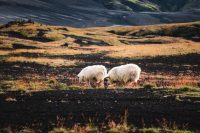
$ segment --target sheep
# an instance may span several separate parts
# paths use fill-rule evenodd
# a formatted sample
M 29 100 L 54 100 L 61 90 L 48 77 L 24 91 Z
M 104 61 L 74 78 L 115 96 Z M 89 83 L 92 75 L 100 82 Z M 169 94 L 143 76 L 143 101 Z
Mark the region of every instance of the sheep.
M 120 85 L 124 85 L 130 82 L 134 82 L 134 84 L 136 84 L 140 77 L 141 69 L 138 65 L 134 64 L 125 64 L 127 65 L 123 65 L 112 68 L 105 77 L 104 80 L 104 87 L 107 88 L 110 84 L 117 83 L 115 84 L 122 86 Z
M 79 79 L 79 83 L 85 82 L 89 85 L 95 88 L 98 84 L 98 86 L 103 82 L 104 78 L 106 75 L 107 74 L 107 70 L 105 66 L 101 65 L 94 65 L 92 66 L 88 66 L 82 69 L 78 75 L 77 75 Z

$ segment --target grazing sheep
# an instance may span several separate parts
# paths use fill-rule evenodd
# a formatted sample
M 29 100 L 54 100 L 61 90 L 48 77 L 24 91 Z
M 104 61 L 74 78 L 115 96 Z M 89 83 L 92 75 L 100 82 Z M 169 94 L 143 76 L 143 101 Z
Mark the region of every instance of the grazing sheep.
M 117 83 L 115 84 L 122 86 L 120 85 L 124 85 L 130 82 L 134 82 L 136 84 L 139 79 L 141 71 L 141 69 L 138 65 L 134 64 L 125 64 L 127 65 L 123 65 L 112 68 L 105 77 L 104 80 L 104 85 L 106 89 L 110 84 Z
M 79 81 L 80 83 L 85 82 L 89 85 L 93 87 L 96 87 L 97 85 L 99 86 L 104 79 L 104 77 L 105 77 L 107 73 L 107 68 L 106 70 L 105 66 L 101 65 L 95 65 L 91 66 L 88 66 L 82 69 L 80 73 L 77 76 L 79 77 Z

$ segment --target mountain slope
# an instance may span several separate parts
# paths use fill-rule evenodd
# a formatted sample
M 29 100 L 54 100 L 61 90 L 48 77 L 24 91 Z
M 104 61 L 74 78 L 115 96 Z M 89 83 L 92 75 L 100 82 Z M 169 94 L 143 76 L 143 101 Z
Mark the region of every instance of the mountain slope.
M 138 12 L 139 11 L 166 11 L 183 11 L 188 10 L 199 9 L 200 7 L 200 1 L 198 0 L 162 0 L 126 0 L 102 0 L 104 5 L 108 8 L 111 9 L 119 10 L 134 11 Z
M 107 26 L 120 25 L 142 25 L 155 24 L 166 23 L 187 22 L 196 21 L 200 20 L 200 10 L 187 11 L 185 10 L 192 9 L 198 9 L 199 4 L 200 5 L 198 0 L 181 0 L 177 0 L 175 3 L 171 0 L 163 0 L 158 2 L 157 0 L 89 0 L 85 1 L 79 0 L 61 0 L 57 1 L 53 0 L 9 0 L 0 0 L 0 23 L 6 23 L 13 20 L 18 19 L 31 19 L 35 21 L 47 24 L 54 25 L 65 25 L 77 27 Z M 159 12 L 161 11 L 177 11 L 175 12 Z M 141 11 L 154 11 L 152 12 L 139 12 Z

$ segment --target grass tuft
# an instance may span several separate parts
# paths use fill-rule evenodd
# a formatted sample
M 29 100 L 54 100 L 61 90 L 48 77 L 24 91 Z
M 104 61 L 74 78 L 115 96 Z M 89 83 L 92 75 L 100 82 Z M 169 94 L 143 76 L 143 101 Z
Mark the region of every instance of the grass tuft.
M 182 86 L 182 88 L 181 86 L 179 90 L 184 91 L 200 91 L 200 88 L 199 87 L 189 86 Z
M 148 84 L 144 84 L 143 87 L 145 89 L 155 89 L 156 87 L 156 85 L 154 84 L 146 83 Z

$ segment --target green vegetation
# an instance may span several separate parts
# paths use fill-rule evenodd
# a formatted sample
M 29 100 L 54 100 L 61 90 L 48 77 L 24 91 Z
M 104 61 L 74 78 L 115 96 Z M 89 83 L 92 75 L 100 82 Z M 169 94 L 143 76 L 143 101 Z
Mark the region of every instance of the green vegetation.
M 6 91 L 13 90 L 15 87 L 15 83 L 13 81 L 9 80 L 8 81 L 6 80 L 0 80 L 0 91 Z
M 194 133 L 196 132 L 185 130 L 177 130 L 179 129 L 172 130 L 168 129 L 154 128 L 144 128 L 139 130 L 144 133 L 164 133 L 162 132 L 166 133 L 164 132 L 169 133 Z
M 0 55 L 0 62 L 6 61 L 5 60 L 7 56 L 8 55 Z
M 127 1 L 132 3 L 141 8 L 141 10 L 155 11 L 159 11 L 159 10 L 156 4 L 149 2 L 146 1 L 144 2 L 140 0 L 127 0 Z
M 189 86 L 182 86 L 182 88 L 181 86 L 179 90 L 187 92 L 188 91 L 200 91 L 200 88 L 199 87 Z
M 29 90 L 33 91 L 44 90 L 72 90 L 81 89 L 86 88 L 79 86 L 75 76 L 81 68 L 85 66 L 84 64 L 104 64 L 109 70 L 110 67 L 128 63 L 135 63 L 140 65 L 144 68 L 140 85 L 148 89 L 153 89 L 158 87 L 162 87 L 188 85 L 192 85 L 194 86 L 198 84 L 198 72 L 192 72 L 195 70 L 199 70 L 197 68 L 200 49 L 200 45 L 193 41 L 185 39 L 191 38 L 194 39 L 194 36 L 197 40 L 200 32 L 196 29 L 200 26 L 200 22 L 150 26 L 115 27 L 87 28 L 73 28 L 61 26 L 50 26 L 34 22 L 24 21 L 13 21 L 0 27 L 0 61 L 2 65 L 1 71 L 5 72 L 5 81 L 13 82 L 7 90 Z M 38 37 L 51 39 L 51 42 L 49 42 L 34 40 Z M 6 91 L 5 87 L 8 83 L 2 83 L 2 90 Z M 174 36 L 184 36 L 188 35 L 188 38 L 182 39 Z M 180 67 L 180 73 L 184 76 L 175 76 Z M 11 33 L 14 32 L 20 32 L 20 36 Z M 188 75 L 189 70 L 196 75 Z M 50 81 L 53 76 L 57 80 Z M 18 75 L 14 72 L 19 72 L 19 75 Z M 134 87 L 131 84 L 129 88 Z M 135 3 L 139 1 L 131 1 Z M 182 90 L 189 90 L 187 88 Z M 149 85 L 144 83 L 150 83 Z
M 73 132 L 68 129 L 64 128 L 55 128 L 51 131 L 48 132 L 51 133 L 71 133 Z
M 103 125 L 103 127 L 99 127 L 97 126 L 93 123 L 83 125 L 77 124 L 76 124 L 70 128 L 65 127 L 63 126 L 54 128 L 50 131 L 47 133 L 81 133 L 98 132 L 103 132 L 101 131 L 108 133 L 130 133 L 128 132 L 137 133 L 139 132 L 144 133 L 179 133 L 194 133 L 196 132 L 192 131 L 185 129 L 186 130 L 182 129 L 175 128 L 175 129 L 159 127 L 141 128 L 134 127 L 129 125 L 125 126 L 122 124 L 118 124 L 113 121 L 112 121 L 107 124 L 109 125 Z M 34 133 L 35 131 L 31 129 L 27 128 L 20 130 L 20 132 L 18 133 Z
M 156 87 L 156 85 L 154 84 L 147 83 L 149 84 L 144 84 L 143 87 L 145 89 L 155 89 Z
M 20 130 L 19 133 L 35 133 L 35 131 L 31 129 L 27 128 Z
M 0 80 L 0 91 L 4 92 L 9 91 L 28 91 L 45 90 L 76 90 L 83 89 L 83 87 L 76 85 L 68 85 L 64 83 L 60 82 L 55 79 L 51 79 L 47 81 L 29 81 L 28 79 L 24 79 L 22 80 Z
M 49 90 L 77 90 L 82 89 L 84 88 L 77 85 L 70 85 L 70 86 L 64 83 L 60 82 L 55 79 L 49 79 L 51 80 L 47 81 L 47 83 Z

